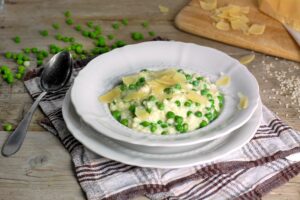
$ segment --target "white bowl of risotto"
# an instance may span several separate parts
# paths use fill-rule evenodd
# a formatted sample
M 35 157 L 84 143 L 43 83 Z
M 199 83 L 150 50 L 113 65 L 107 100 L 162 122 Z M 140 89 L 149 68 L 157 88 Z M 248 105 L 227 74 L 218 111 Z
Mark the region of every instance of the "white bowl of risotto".
M 101 133 L 113 139 L 130 144 L 165 147 L 191 145 L 216 139 L 229 134 L 246 123 L 255 111 L 259 101 L 259 89 L 257 81 L 247 68 L 234 59 L 222 52 L 214 49 L 189 43 L 166 41 L 155 41 L 129 45 L 99 56 L 92 60 L 79 74 L 75 80 L 71 92 L 71 102 L 82 121 Z

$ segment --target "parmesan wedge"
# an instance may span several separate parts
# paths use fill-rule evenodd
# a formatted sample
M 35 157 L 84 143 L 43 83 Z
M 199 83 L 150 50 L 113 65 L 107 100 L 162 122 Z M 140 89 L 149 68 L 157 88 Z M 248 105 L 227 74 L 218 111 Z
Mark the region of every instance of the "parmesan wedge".
M 161 13 L 165 14 L 169 12 L 169 8 L 165 6 L 161 5 L 158 6 Z
M 216 25 L 215 25 L 217 29 L 224 31 L 226 31 L 230 30 L 230 26 L 228 22 L 222 21 L 218 21 L 220 22 L 216 23 Z
M 143 99 L 148 96 L 148 93 L 147 93 L 140 91 L 137 91 L 133 92 L 127 93 L 129 94 L 125 96 L 124 99 L 125 101 L 138 100 Z
M 123 77 L 122 80 L 125 85 L 129 85 L 137 82 L 140 77 L 140 74 L 135 74 L 137 75 L 132 75 Z

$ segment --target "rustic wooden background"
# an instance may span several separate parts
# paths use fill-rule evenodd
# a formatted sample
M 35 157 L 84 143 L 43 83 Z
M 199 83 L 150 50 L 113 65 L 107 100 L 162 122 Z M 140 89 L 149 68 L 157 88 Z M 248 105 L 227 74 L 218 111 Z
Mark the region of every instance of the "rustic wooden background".
M 6 0 L 4 10 L 0 12 L 0 53 L 7 51 L 18 51 L 24 47 L 31 47 L 46 48 L 51 43 L 57 43 L 51 36 L 44 38 L 39 35 L 38 31 L 42 29 L 49 29 L 50 35 L 55 35 L 50 26 L 54 21 L 61 24 L 61 31 L 64 35 L 77 37 L 85 46 L 92 46 L 91 40 L 84 38 L 71 28 L 64 24 L 63 11 L 68 10 L 72 12 L 76 23 L 84 23 L 91 20 L 102 25 L 104 32 L 116 34 L 120 38 L 132 43 L 129 35 L 131 31 L 145 31 L 140 24 L 143 20 L 148 20 L 150 24 L 150 29 L 155 31 L 158 35 L 172 39 L 187 42 L 191 42 L 212 47 L 223 51 L 236 58 L 250 54 L 248 50 L 237 48 L 181 32 L 174 27 L 174 18 L 181 8 L 188 3 L 188 0 L 124 0 L 120 1 L 114 0 L 55 0 Z M 37 122 L 44 117 L 39 110 L 34 116 L 27 137 L 21 150 L 11 158 L 0 157 L 0 200 L 19 200 L 85 199 L 74 176 L 69 155 L 56 138 L 42 129 Z M 299 64 L 292 62 L 256 53 L 256 60 L 247 67 L 255 75 L 260 85 L 261 95 L 263 103 L 275 112 L 291 126 L 300 131 L 299 115 L 299 103 L 293 104 L 287 92 L 277 95 L 275 91 L 280 91 L 280 82 L 272 76 L 274 71 L 287 72 L 287 79 L 294 75 L 300 77 Z M 21 82 L 17 82 L 13 86 L 9 86 L 0 79 L 0 123 L 9 122 L 16 125 L 31 105 L 32 101 Z M 284 199 L 295 200 L 300 200 L 300 175 L 286 184 L 274 190 L 262 199 L 267 200 L 280 200 Z M 114 21 L 125 17 L 129 19 L 129 26 L 118 31 L 114 31 L 110 25 Z M 158 8 L 159 4 L 169 7 L 170 11 L 166 14 L 161 14 Z M 12 42 L 10 38 L 16 35 L 21 35 L 22 41 L 19 45 Z M 7 136 L 6 132 L 0 130 L 0 148 Z M 0 56 L 0 65 L 4 64 L 15 65 Z

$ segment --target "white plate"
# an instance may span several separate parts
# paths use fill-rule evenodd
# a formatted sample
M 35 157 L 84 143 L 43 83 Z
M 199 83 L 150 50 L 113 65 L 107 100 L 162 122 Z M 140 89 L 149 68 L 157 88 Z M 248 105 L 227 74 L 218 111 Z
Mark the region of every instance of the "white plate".
M 252 74 L 246 68 L 237 61 L 224 53 L 214 49 L 189 43 L 156 41 L 141 43 L 120 48 L 99 56 L 92 60 L 78 75 L 71 90 L 71 99 L 76 111 L 84 122 L 103 134 L 114 139 L 129 143 L 152 146 L 177 146 L 200 143 L 215 139 L 226 135 L 245 124 L 254 112 L 258 104 L 259 98 L 259 88 L 256 80 Z M 231 77 L 231 85 L 228 87 L 224 87 L 225 101 L 224 107 L 219 117 L 208 126 L 189 133 L 164 136 L 151 134 L 145 134 L 137 132 L 122 125 L 114 119 L 111 115 L 107 105 L 99 102 L 98 97 L 119 82 L 122 76 L 138 72 L 142 69 L 147 68 L 161 69 L 167 67 L 176 67 L 206 75 L 214 81 L 219 77 L 221 72 L 225 73 Z M 242 110 L 238 110 L 239 99 L 237 95 L 238 91 L 248 96 L 249 100 L 249 105 L 247 109 Z
M 80 118 L 76 113 L 70 99 L 69 92 L 68 92 L 64 101 L 62 110 L 64 119 L 67 127 L 74 137 L 86 147 L 97 154 L 101 155 L 110 159 L 131 165 L 144 167 L 165 168 L 175 168 L 186 167 L 213 161 L 226 155 L 244 146 L 254 135 L 260 124 L 262 113 L 262 106 L 260 102 L 255 112 L 249 121 L 244 125 L 230 134 L 219 139 L 209 141 L 207 145 L 202 145 L 189 151 L 178 153 L 163 154 L 149 153 L 144 152 L 143 148 L 140 149 L 128 148 L 122 145 L 116 141 L 101 134 L 100 134 L 80 120 Z

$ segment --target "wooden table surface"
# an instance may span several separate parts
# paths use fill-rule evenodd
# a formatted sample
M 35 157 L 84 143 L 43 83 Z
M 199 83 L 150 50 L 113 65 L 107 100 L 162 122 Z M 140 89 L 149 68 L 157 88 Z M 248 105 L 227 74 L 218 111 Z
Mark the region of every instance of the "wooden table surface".
M 236 58 L 249 54 L 250 51 L 230 46 L 184 33 L 174 27 L 174 17 L 188 1 L 184 0 L 124 0 L 120 1 L 114 0 L 75 0 L 71 1 L 65 0 L 48 1 L 38 0 L 6 0 L 4 11 L 0 12 L 0 52 L 10 51 L 16 52 L 25 47 L 36 47 L 46 49 L 49 44 L 58 42 L 53 39 L 54 31 L 51 27 L 52 22 L 57 22 L 61 24 L 61 31 L 64 35 L 76 37 L 84 46 L 92 47 L 91 40 L 84 38 L 64 23 L 63 11 L 70 10 L 76 23 L 84 23 L 91 20 L 102 25 L 104 33 L 114 33 L 120 38 L 132 43 L 130 36 L 130 31 L 138 31 L 147 32 L 139 24 L 144 20 L 150 21 L 150 30 L 154 30 L 158 35 L 175 40 L 194 43 L 209 46 L 223 51 Z M 41 128 L 37 121 L 43 118 L 43 114 L 39 111 L 34 116 L 27 137 L 21 150 L 11 158 L 0 157 L 0 200 L 15 199 L 25 200 L 56 199 L 84 199 L 84 196 L 73 174 L 70 156 L 55 137 Z M 287 92 L 276 95 L 276 91 L 280 91 L 280 83 L 274 76 L 274 71 L 286 72 L 288 80 L 293 75 L 300 77 L 299 64 L 292 62 L 256 53 L 256 60 L 247 67 L 254 74 L 260 85 L 262 102 L 275 112 L 291 126 L 300 131 L 299 115 L 299 103 L 293 104 Z M 10 87 L 0 79 L 0 124 L 7 122 L 16 125 L 30 106 L 32 101 L 21 82 L 17 82 Z M 262 199 L 269 200 L 280 200 L 284 199 L 295 200 L 300 200 L 300 175 L 289 182 L 274 190 Z M 114 31 L 111 27 L 112 21 L 124 18 L 129 18 L 129 25 L 119 31 Z M 161 14 L 158 8 L 159 4 L 169 7 L 170 11 L 166 14 Z M 12 42 L 10 38 L 16 35 L 21 35 L 22 41 L 19 45 Z M 50 36 L 43 38 L 37 32 L 42 29 L 48 29 Z M 6 60 L 0 55 L 0 65 L 5 64 L 15 67 L 15 64 Z M 0 130 L 0 148 L 7 136 L 6 132 Z

